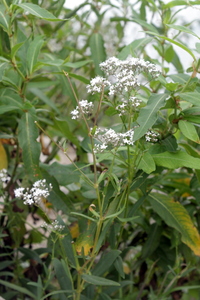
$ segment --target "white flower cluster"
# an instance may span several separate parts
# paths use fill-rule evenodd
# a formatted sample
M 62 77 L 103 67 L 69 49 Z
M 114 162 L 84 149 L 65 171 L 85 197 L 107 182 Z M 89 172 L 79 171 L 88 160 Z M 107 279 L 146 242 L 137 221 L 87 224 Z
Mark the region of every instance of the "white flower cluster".
M 127 99 L 122 99 L 116 107 L 116 111 L 117 109 L 119 112 L 119 116 L 126 115 L 124 114 L 131 113 L 129 112 L 133 109 L 131 108 L 135 109 L 139 106 L 142 101 L 143 100 L 140 100 L 135 97 L 130 97 L 130 99 L 126 100 Z
M 52 186 L 50 183 L 48 186 L 45 179 L 37 181 L 36 181 L 31 189 L 27 188 L 19 188 L 14 191 L 16 199 L 17 198 L 21 198 L 24 200 L 24 204 L 32 205 L 33 204 L 39 204 L 41 200 L 41 198 L 47 198 L 49 195 L 52 188 Z
M 132 129 L 124 133 L 117 133 L 112 129 L 103 129 L 97 128 L 95 133 L 94 136 L 101 144 L 95 144 L 94 152 L 96 153 L 100 153 L 107 149 L 109 150 L 109 147 L 114 148 L 112 147 L 117 147 L 125 145 L 132 145 L 134 144 L 133 139 L 134 132 Z
M 0 169 L 0 181 L 3 183 L 5 183 L 9 181 L 10 180 L 10 176 L 7 174 L 7 170 L 6 169 L 2 169 L 1 171 Z
M 145 137 L 146 141 L 149 142 L 157 142 L 158 141 L 157 136 L 158 138 L 159 134 L 149 130 L 146 134 Z
M 120 60 L 116 57 L 112 57 L 105 61 L 101 63 L 100 66 L 101 70 L 105 72 L 106 75 L 110 77 L 110 80 L 106 80 L 105 78 L 98 76 L 91 80 L 90 84 L 87 86 L 88 92 L 93 94 L 97 92 L 100 93 L 105 86 L 109 86 L 109 95 L 114 95 L 115 93 L 122 94 L 125 92 L 129 92 L 137 88 L 141 85 L 138 81 L 138 77 L 141 73 L 145 73 L 150 75 L 154 78 L 158 77 L 161 73 L 154 64 L 151 63 L 142 59 L 137 58 L 129 57 L 125 60 Z
M 80 117 L 81 113 L 85 114 L 86 115 L 90 115 L 88 114 L 92 113 L 94 106 L 92 102 L 88 102 L 88 100 L 82 100 L 79 102 L 79 106 L 77 106 L 75 110 L 71 111 L 72 119 L 78 119 Z
M 98 76 L 96 77 L 92 79 L 91 79 L 90 83 L 87 87 L 87 92 L 92 94 L 96 93 L 100 93 L 102 92 L 104 88 L 108 86 L 109 88 L 111 85 L 111 83 L 107 80 L 104 78 L 100 76 Z
M 64 225 L 60 225 L 58 221 L 56 220 L 54 220 L 51 224 L 47 224 L 45 221 L 41 226 L 41 227 L 45 228 L 49 231 L 62 231 L 65 227 Z

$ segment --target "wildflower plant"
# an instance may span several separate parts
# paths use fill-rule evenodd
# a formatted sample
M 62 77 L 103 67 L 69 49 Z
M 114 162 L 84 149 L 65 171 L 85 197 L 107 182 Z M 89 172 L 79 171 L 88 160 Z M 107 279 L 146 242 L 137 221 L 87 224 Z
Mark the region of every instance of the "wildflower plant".
M 3 1 L 0 7 L 0 31 L 2 39 L 0 50 L 0 190 L 1 227 L 0 232 L 0 293 L 4 299 L 78 300 L 143 299 L 179 299 L 182 292 L 185 299 L 193 297 L 199 282 L 200 231 L 199 218 L 200 165 L 199 150 L 199 103 L 200 93 L 198 76 L 200 61 L 197 57 L 200 52 L 198 42 L 192 51 L 182 40 L 181 33 L 198 37 L 189 27 L 189 22 L 183 26 L 175 24 L 181 6 L 192 8 L 198 2 L 170 1 L 165 4 L 161 1 L 120 1 L 115 6 L 108 1 L 85 1 L 73 11 L 63 6 L 63 1 Z M 144 31 L 144 37 L 124 42 L 126 24 L 136 24 Z M 174 45 L 182 49 L 192 58 L 193 62 L 186 72 Z M 152 17 L 150 22 L 145 20 L 147 11 Z M 154 46 L 154 59 L 148 45 Z M 107 9 L 112 13 L 116 9 L 112 17 L 107 16 Z M 171 29 L 178 31 L 171 39 Z M 93 22 L 94 13 L 98 22 Z M 172 11 L 176 5 L 179 11 Z M 103 21 L 109 18 L 108 25 Z

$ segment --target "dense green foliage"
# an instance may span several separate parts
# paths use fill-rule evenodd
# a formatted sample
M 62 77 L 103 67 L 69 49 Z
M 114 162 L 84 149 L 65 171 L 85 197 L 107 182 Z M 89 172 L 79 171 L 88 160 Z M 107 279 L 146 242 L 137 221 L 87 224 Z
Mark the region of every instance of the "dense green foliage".
M 114 4 L 110 0 L 94 1 L 85 1 L 74 10 L 68 9 L 64 0 L 31 0 L 26 2 L 17 0 L 0 0 L 0 194 L 1 198 L 0 293 L 5 300 L 23 299 L 78 300 L 130 300 L 134 299 L 165 300 L 177 299 L 200 300 L 199 258 L 200 254 L 200 220 L 199 216 L 200 198 L 200 86 L 198 77 L 199 69 L 200 38 L 193 30 L 191 24 L 179 18 L 180 11 L 199 10 L 199 1 L 139 1 L 121 0 Z M 39 200 L 30 205 L 30 196 L 36 192 L 38 181 L 44 179 L 50 193 L 39 194 Z M 131 81 L 124 81 L 132 61 L 136 64 L 136 70 L 129 74 Z M 95 93 L 92 84 L 100 80 L 96 75 L 107 78 L 98 86 L 99 92 Z M 101 65 L 104 61 L 115 69 L 110 77 L 106 73 L 106 68 Z M 83 99 L 87 99 L 93 109 L 86 112 Z M 190 41 L 191 37 L 197 41 L 192 50 L 185 38 Z M 185 65 L 182 65 L 181 53 L 185 53 Z M 160 70 L 159 76 L 154 76 L 154 67 Z M 115 57 L 115 64 L 107 59 Z M 22 193 L 15 191 L 19 188 L 24 188 Z M 111 140 L 114 135 L 119 142 Z M 137 77 L 139 83 L 133 81 Z

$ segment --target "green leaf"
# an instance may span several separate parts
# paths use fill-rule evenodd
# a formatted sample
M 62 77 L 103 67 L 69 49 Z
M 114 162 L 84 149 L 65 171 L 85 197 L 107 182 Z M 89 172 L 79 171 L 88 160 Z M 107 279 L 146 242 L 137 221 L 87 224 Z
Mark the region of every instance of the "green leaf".
M 2 27 L 8 34 L 9 30 L 9 25 L 10 19 L 8 15 L 6 14 L 6 10 L 4 5 L 0 5 L 0 26 L 2 26 Z
M 168 3 L 163 5 L 163 9 L 171 8 L 176 6 L 183 5 L 198 5 L 200 4 L 199 1 L 195 1 L 181 0 L 173 0 L 175 1 L 171 1 Z
M 165 51 L 165 59 L 168 63 L 172 62 L 172 61 L 174 57 L 174 53 L 175 53 L 173 48 L 172 45 L 166 45 L 168 46 L 166 50 Z
M 137 120 L 137 122 L 139 126 L 139 128 L 136 128 L 134 134 L 134 139 L 135 141 L 142 137 L 149 129 L 153 126 L 157 119 L 157 114 L 160 108 L 164 106 L 165 101 L 168 96 L 167 94 L 152 94 L 149 99 L 146 106 L 140 110 L 139 116 Z
M 19 144 L 22 150 L 23 163 L 24 163 L 25 170 L 28 176 L 34 181 L 37 179 L 40 173 L 39 165 L 40 149 L 40 145 L 36 140 L 38 136 L 39 135 L 38 130 L 35 124 L 35 119 L 29 112 L 25 112 L 22 116 L 19 122 L 19 129 L 18 127 L 19 132 L 18 134 Z
M 122 256 L 118 256 L 114 262 L 114 265 L 117 271 L 122 278 L 125 278 L 125 274 L 123 270 L 123 261 L 121 257 Z
M 94 222 L 96 222 L 98 221 L 86 215 L 80 213 L 74 212 L 69 213 L 72 215 L 79 216 Z
M 20 43 L 15 45 L 14 45 L 12 49 L 11 50 L 11 58 L 12 60 L 15 56 L 17 52 L 24 43 Z
M 118 256 L 120 255 L 121 251 L 117 250 L 110 250 L 109 252 L 102 256 L 94 268 L 92 272 L 93 275 L 101 276 L 102 275 L 107 271 L 108 271 L 110 267 L 111 267 Z
M 176 138 L 172 135 L 169 136 L 164 139 L 160 141 L 160 144 L 164 146 L 166 151 L 173 152 L 177 151 L 178 146 Z
M 19 292 L 23 295 L 27 295 L 32 298 L 37 300 L 38 299 L 36 295 L 35 295 L 25 288 L 21 287 L 18 285 L 16 285 L 6 281 L 0 279 L 0 284 L 5 287 L 7 287 L 11 289 L 15 290 Z
M 184 119 L 192 123 L 200 124 L 200 115 L 184 115 Z
M 77 148 L 80 148 L 79 142 L 77 138 L 73 133 L 69 125 L 70 123 L 68 124 L 67 120 L 64 120 L 56 118 L 54 120 L 54 129 L 55 129 L 60 132 L 58 134 L 64 137 L 75 145 L 76 145 Z
M 146 31 L 147 34 L 153 35 L 160 38 L 168 41 L 173 44 L 174 44 L 179 47 L 186 51 L 187 53 L 191 55 L 195 62 L 196 58 L 195 56 L 189 48 L 182 44 L 176 41 L 165 36 L 160 35 L 157 33 L 150 31 Z
M 52 108 L 55 112 L 59 114 L 59 110 L 58 109 L 52 100 L 46 95 L 40 90 L 42 89 L 32 88 L 29 90 L 40 99 L 46 104 Z
M 79 75 L 72 73 L 68 73 L 70 77 L 74 78 L 84 83 L 85 84 L 89 84 L 90 82 L 91 81 L 86 78 L 80 75 Z
M 192 103 L 193 105 L 200 106 L 200 93 L 199 93 L 195 91 L 193 92 L 180 93 L 180 95 L 179 95 L 181 100 L 182 100 Z
M 190 76 L 186 74 L 179 73 L 177 74 L 173 74 L 168 76 L 173 80 L 173 81 L 181 84 L 184 84 L 189 80 Z
M 66 290 L 59 290 L 51 292 L 47 294 L 39 300 L 43 300 L 50 297 L 50 296 L 59 294 L 70 293 L 70 294 L 74 291 L 68 290 L 64 289 Z M 68 299 L 66 297 L 65 298 L 61 298 L 59 299 L 63 299 L 61 300 Z
M 80 180 L 80 174 L 76 167 L 72 164 L 67 165 L 63 165 L 56 162 L 54 162 L 54 163 L 50 165 L 42 164 L 42 168 L 46 170 L 49 174 L 55 177 L 59 184 L 64 186 L 73 183 L 78 183 Z M 85 166 L 83 163 L 76 163 L 77 167 L 81 168 Z
M 20 110 L 22 111 L 24 107 L 23 106 L 22 100 L 19 95 L 13 92 L 14 91 L 6 90 L 7 89 L 3 90 L 2 91 L 0 94 L 0 104 L 2 104 L 0 107 L 0 114 L 4 114 L 3 113 L 15 110 Z
M 42 36 L 36 36 L 32 42 L 30 44 L 28 48 L 27 55 L 27 64 L 29 71 L 30 76 L 32 74 L 34 70 L 34 66 L 36 65 L 39 53 L 42 46 L 44 42 L 44 39 L 43 41 Z
M 103 278 L 98 276 L 83 274 L 82 277 L 82 279 L 91 284 L 99 286 L 119 286 L 121 285 L 117 282 Z
M 16 6 L 17 6 L 28 12 L 33 15 L 42 19 L 44 19 L 50 21 L 63 21 L 67 19 L 60 19 L 56 18 L 53 14 L 46 10 L 47 9 L 42 8 L 38 5 L 30 3 L 25 3 L 21 4 L 17 4 Z
M 174 55 L 172 61 L 172 63 L 178 72 L 179 73 L 184 73 L 184 70 L 182 64 L 180 60 L 180 58 L 177 53 L 177 52 L 174 51 Z
M 42 264 L 42 261 L 38 254 L 33 250 L 26 248 L 19 247 L 19 251 L 24 254 L 23 260 L 24 259 L 32 259 L 37 262 L 41 264 Z
M 75 69 L 80 68 L 81 68 L 81 67 L 86 65 L 92 62 L 92 60 L 86 60 L 82 61 L 72 62 L 67 62 L 62 65 L 72 68 L 77 68 Z
M 158 31 L 155 26 L 146 22 L 145 21 L 138 18 L 134 18 L 132 19 L 131 20 L 131 21 L 136 22 L 138 24 L 140 24 L 145 31 L 145 32 L 149 32 L 146 30 L 149 30 L 154 33 L 157 34 L 158 34 Z
M 181 151 L 179 151 L 175 153 L 171 152 L 165 152 L 157 154 L 153 154 L 152 156 L 154 159 L 156 164 L 159 166 L 165 167 L 171 169 L 176 169 L 182 167 L 192 168 L 196 169 L 200 169 L 200 158 L 196 158 L 192 156 L 191 157 L 188 153 Z
M 146 152 L 142 157 L 139 163 L 138 168 L 138 169 L 142 169 L 145 173 L 149 174 L 153 172 L 154 170 L 155 172 L 156 167 L 155 163 L 150 153 L 148 152 Z
M 117 56 L 120 60 L 122 60 L 126 59 L 128 55 L 132 55 L 132 57 L 134 53 L 135 55 L 135 51 L 139 50 L 151 42 L 152 38 L 149 38 L 145 37 L 147 38 L 143 38 L 136 40 L 135 40 L 128 45 L 123 48 L 119 53 Z
M 176 202 L 168 196 L 163 194 L 151 193 L 148 198 L 153 208 L 161 218 L 165 221 L 167 225 L 172 227 L 181 233 L 181 238 L 183 243 L 190 247 L 195 254 L 196 255 L 200 256 L 200 236 L 189 215 L 185 208 L 178 202 Z
M 90 38 L 89 44 L 90 46 L 91 52 L 91 56 L 94 62 L 95 68 L 96 75 L 97 74 L 102 76 L 103 74 L 103 73 L 99 66 L 100 63 L 105 61 L 106 59 L 106 55 L 104 46 L 104 42 L 102 37 L 100 33 L 93 33 Z
M 143 259 L 150 256 L 155 250 L 159 245 L 160 241 L 160 238 L 163 230 L 162 226 L 157 225 L 159 224 L 153 223 L 155 224 L 150 225 L 149 231 L 147 233 L 147 239 L 142 249 L 142 255 L 141 255 Z
M 6 62 L 0 62 L 0 80 L 1 82 L 5 73 L 5 71 L 8 67 L 8 63 Z
M 73 293 L 73 283 L 70 271 L 68 265 L 63 259 L 59 260 L 56 258 L 54 258 L 53 263 L 53 264 L 55 271 L 56 276 L 60 286 L 60 288 L 64 290 L 67 286 L 67 289 L 72 291 Z M 70 294 L 69 292 L 68 295 Z
M 178 126 L 183 135 L 190 140 L 191 140 L 199 144 L 200 142 L 200 141 L 197 131 L 195 127 L 192 123 L 185 121 L 181 120 L 178 122 Z
M 191 30 L 185 26 L 176 25 L 172 24 L 165 24 L 166 26 L 180 31 L 185 32 L 194 36 L 198 38 L 199 40 L 199 36 L 197 35 Z

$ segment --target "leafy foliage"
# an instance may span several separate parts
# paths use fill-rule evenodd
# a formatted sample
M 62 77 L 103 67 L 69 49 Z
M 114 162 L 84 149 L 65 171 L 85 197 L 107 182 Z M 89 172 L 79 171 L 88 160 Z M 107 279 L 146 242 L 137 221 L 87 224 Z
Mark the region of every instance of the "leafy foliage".
M 182 20 L 181 26 L 177 19 L 182 10 L 199 9 L 199 1 L 142 1 L 118 1 L 117 5 L 109 1 L 84 1 L 72 11 L 64 1 L 22 1 L 2 0 L 0 7 L 0 185 L 1 204 L 0 283 L 1 296 L 6 300 L 23 299 L 96 300 L 121 299 L 158 299 L 199 299 L 200 221 L 199 217 L 200 163 L 200 114 L 199 101 L 200 87 L 198 78 L 200 43 L 191 49 L 183 38 L 199 38 L 191 24 Z M 32 189 L 32 195 L 26 193 L 42 179 L 51 189 L 48 197 L 43 197 L 42 190 Z M 191 58 L 191 65 L 182 65 L 180 49 Z M 142 31 L 143 36 L 127 37 L 129 25 L 133 32 Z M 22 201 L 33 196 L 34 206 L 27 206 Z M 132 63 L 134 67 L 128 75 L 131 80 L 127 82 L 127 71 Z M 155 77 L 155 64 L 161 72 Z M 95 109 L 87 112 L 87 105 Z M 112 76 L 107 75 L 114 67 Z

